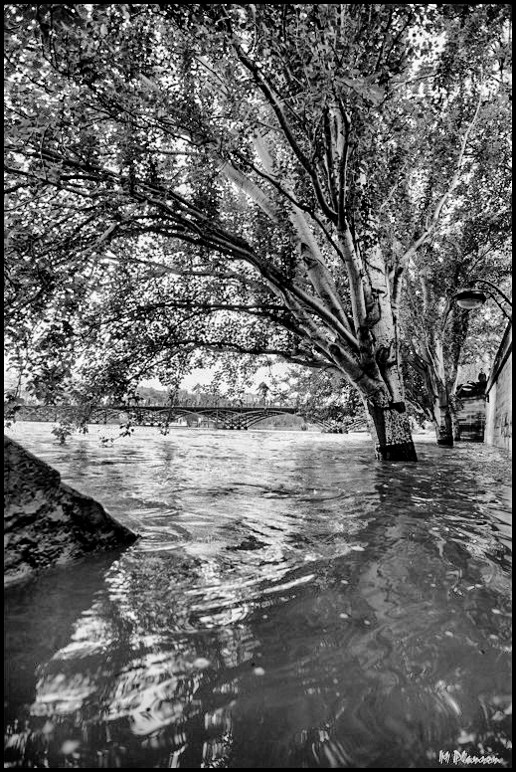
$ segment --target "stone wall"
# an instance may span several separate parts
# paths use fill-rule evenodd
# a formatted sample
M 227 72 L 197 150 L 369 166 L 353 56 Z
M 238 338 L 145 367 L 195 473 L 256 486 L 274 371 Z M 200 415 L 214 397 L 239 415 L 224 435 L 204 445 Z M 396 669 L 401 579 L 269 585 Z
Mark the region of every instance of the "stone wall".
M 59 472 L 8 437 L 4 437 L 4 583 L 9 584 L 46 567 L 66 563 L 77 558 L 111 549 L 134 542 L 137 536 L 110 516 L 97 501 L 62 483 Z
M 491 445 L 505 449 L 512 455 L 512 326 L 510 323 L 507 328 L 498 352 L 496 356 L 491 375 L 486 388 L 486 414 L 485 443 Z
M 458 440 L 483 442 L 485 430 L 485 404 L 483 395 L 473 397 L 460 397 L 461 407 L 457 417 L 458 435 Z

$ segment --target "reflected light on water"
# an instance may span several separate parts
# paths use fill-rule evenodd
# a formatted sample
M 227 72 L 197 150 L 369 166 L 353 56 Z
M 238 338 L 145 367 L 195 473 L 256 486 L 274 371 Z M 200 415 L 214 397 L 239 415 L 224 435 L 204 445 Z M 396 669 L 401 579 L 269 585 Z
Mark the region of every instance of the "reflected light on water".
M 510 762 L 510 517 L 508 484 L 492 478 L 485 465 L 495 452 L 475 445 L 443 450 L 421 442 L 418 466 L 374 463 L 369 442 L 361 437 L 279 432 L 177 431 L 165 438 L 145 428 L 109 448 L 98 444 L 99 426 L 64 447 L 53 444 L 48 426 L 26 424 L 15 427 L 13 435 L 60 470 L 66 482 L 101 500 L 112 514 L 141 533 L 141 539 L 126 552 L 51 571 L 6 592 L 7 658 L 6 762 L 8 766 L 178 768 L 437 767 L 439 749 L 496 754 L 506 767 Z

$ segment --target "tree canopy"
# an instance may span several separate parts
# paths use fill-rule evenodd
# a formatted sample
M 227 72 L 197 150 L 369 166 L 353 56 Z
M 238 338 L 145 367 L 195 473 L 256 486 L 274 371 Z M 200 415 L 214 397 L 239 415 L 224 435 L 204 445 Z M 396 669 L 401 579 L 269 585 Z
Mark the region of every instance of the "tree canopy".
M 470 218 L 474 235 L 461 223 L 459 242 L 481 238 L 482 229 L 496 229 L 505 216 L 507 137 L 508 5 L 400 4 L 7 4 L 6 13 L 7 209 L 7 338 L 38 387 L 52 395 L 75 372 L 88 392 L 119 393 L 142 377 L 159 376 L 165 384 L 214 353 L 276 354 L 293 363 L 332 368 L 360 391 L 373 421 L 378 446 L 384 457 L 413 456 L 401 372 L 400 310 L 414 277 L 436 267 L 430 258 L 474 200 L 494 201 L 484 216 Z

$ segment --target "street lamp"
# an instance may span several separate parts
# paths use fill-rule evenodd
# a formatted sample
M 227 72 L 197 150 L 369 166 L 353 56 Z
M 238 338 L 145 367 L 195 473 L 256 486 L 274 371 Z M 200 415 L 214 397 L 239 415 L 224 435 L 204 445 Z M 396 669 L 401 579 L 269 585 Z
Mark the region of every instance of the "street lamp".
M 487 285 L 501 295 L 507 305 L 512 309 L 512 303 L 506 295 L 495 285 L 487 280 L 480 279 L 476 279 L 467 287 L 461 289 L 453 296 L 458 305 L 466 310 L 473 310 L 481 307 L 486 302 L 487 298 L 486 293 L 474 286 L 479 283 Z M 493 299 L 501 310 L 505 317 L 512 323 L 512 314 L 508 313 L 506 309 L 502 306 L 492 292 L 486 291 Z
M 482 291 L 471 288 L 467 288 L 458 291 L 454 296 L 454 298 L 460 307 L 467 310 L 473 310 L 482 306 L 485 302 L 487 298 L 485 294 Z

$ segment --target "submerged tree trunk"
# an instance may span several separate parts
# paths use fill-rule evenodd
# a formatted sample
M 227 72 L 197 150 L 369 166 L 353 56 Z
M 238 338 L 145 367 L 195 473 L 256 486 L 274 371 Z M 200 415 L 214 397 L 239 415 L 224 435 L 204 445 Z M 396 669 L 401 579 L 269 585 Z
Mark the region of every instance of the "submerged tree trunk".
M 443 413 L 443 417 L 439 425 L 437 432 L 437 444 L 440 446 L 444 446 L 453 447 L 454 442 L 452 422 L 450 413 L 447 411 Z
M 378 459 L 389 461 L 417 461 L 417 456 L 413 442 L 409 418 L 403 402 L 388 405 L 376 404 L 370 401 L 367 406 L 371 420 L 371 428 L 375 445 L 375 452 Z
M 461 438 L 457 418 L 457 408 L 456 394 L 460 355 L 467 332 L 467 315 L 458 312 L 450 300 L 451 305 L 444 309 L 441 328 L 437 332 L 430 326 L 422 331 L 420 338 L 412 337 L 416 352 L 412 363 L 417 373 L 422 377 L 423 388 L 413 390 L 412 400 L 421 406 L 432 422 L 435 431 L 437 444 L 443 447 L 453 447 L 455 441 Z M 427 283 L 422 282 L 423 289 L 432 315 L 439 303 L 430 292 Z M 428 310 L 423 309 L 423 319 Z
M 454 443 L 452 417 L 448 397 L 446 393 L 441 393 L 437 398 L 434 412 L 436 416 L 436 437 L 438 445 L 452 447 Z
M 451 412 L 452 430 L 452 434 L 454 442 L 460 440 L 460 427 L 458 419 L 457 410 L 452 407 Z
M 377 459 L 392 461 L 417 461 L 410 422 L 405 403 L 405 392 L 401 369 L 401 358 L 396 317 L 394 310 L 391 287 L 385 266 L 385 261 L 382 251 L 379 246 L 369 252 L 368 267 L 373 280 L 372 284 L 373 290 L 372 295 L 375 299 L 375 311 L 369 314 L 366 325 L 359 330 L 359 338 L 362 344 L 368 343 L 369 352 L 364 356 L 366 347 L 362 347 L 363 361 L 366 371 L 374 375 L 379 388 L 367 397 L 366 404 L 371 420 L 371 431 L 376 444 L 375 450 Z

